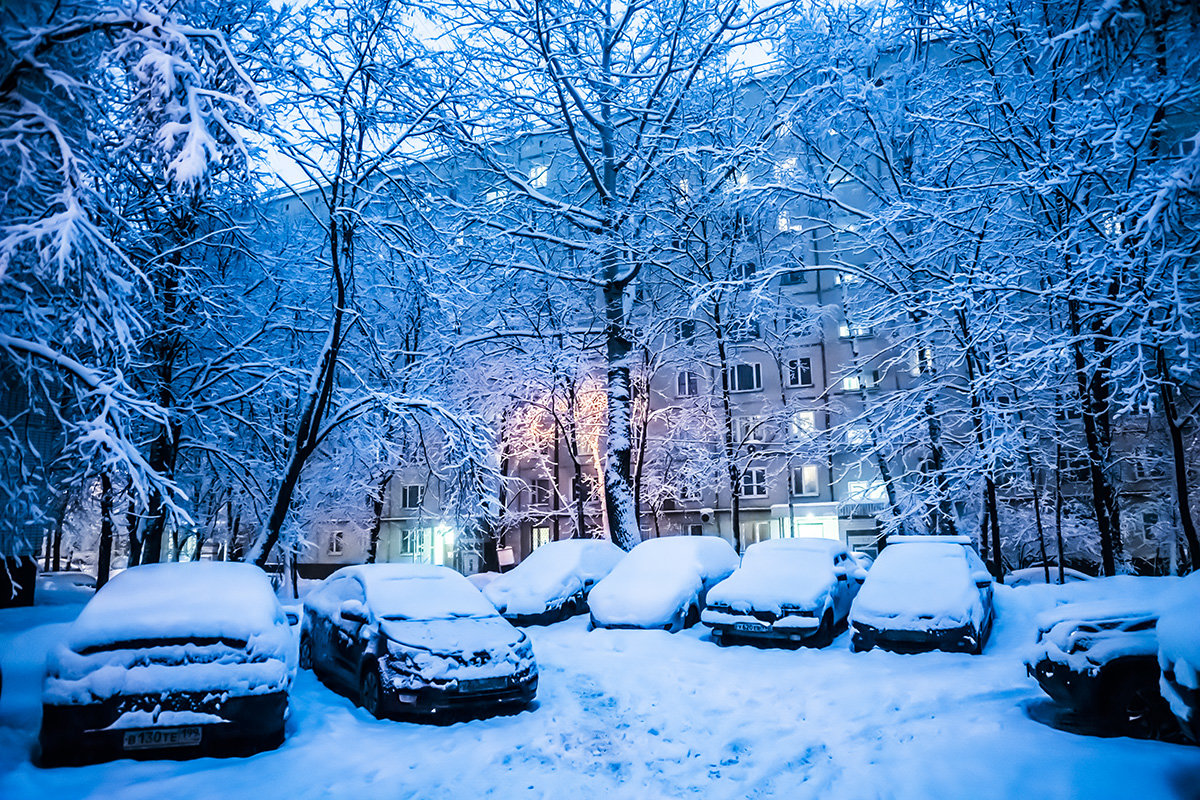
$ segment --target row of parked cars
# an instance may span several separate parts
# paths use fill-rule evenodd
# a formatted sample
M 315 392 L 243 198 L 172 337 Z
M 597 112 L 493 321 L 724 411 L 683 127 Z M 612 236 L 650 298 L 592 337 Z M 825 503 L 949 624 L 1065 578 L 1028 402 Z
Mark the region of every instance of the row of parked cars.
M 966 538 L 894 537 L 876 561 L 850 553 L 840 542 L 821 539 L 774 539 L 751 546 L 740 561 L 728 543 L 715 536 L 648 539 L 626 554 L 603 540 L 570 540 L 542 546 L 517 567 L 479 588 L 451 569 L 431 565 L 377 564 L 341 568 L 306 595 L 301 614 L 281 607 L 264 572 L 248 564 L 216 562 L 140 566 L 120 573 L 92 598 L 48 657 L 39 756 L 44 765 L 84 763 L 118 757 L 237 755 L 274 747 L 283 741 L 289 694 L 297 667 L 307 668 L 378 717 L 449 718 L 521 709 L 537 695 L 538 669 L 528 636 L 516 626 L 548 623 L 587 612 L 590 627 L 677 630 L 703 620 L 717 645 L 736 643 L 825 646 L 848 624 L 853 651 L 882 647 L 904 651 L 932 647 L 978 653 L 986 642 L 994 617 L 991 579 Z M 1197 645 L 1194 624 L 1163 618 L 1158 628 L 1164 692 L 1195 735 Z M 1060 642 L 1062 630 L 1050 626 L 1040 639 Z M 1075 658 L 1082 637 L 1058 649 Z M 1130 634 L 1143 630 L 1136 621 L 1124 627 Z
M 483 590 L 501 614 L 516 624 L 545 623 L 587 611 L 593 628 L 661 628 L 672 632 L 700 621 L 710 628 L 713 642 L 827 646 L 848 623 L 852 629 L 851 648 L 859 652 L 877 645 L 898 651 L 930 647 L 980 653 L 993 627 L 992 578 L 966 537 L 893 537 L 875 565 L 870 556 L 850 552 L 840 541 L 820 538 L 778 538 L 751 545 L 740 560 L 726 540 L 711 535 L 649 539 L 625 554 L 605 540 L 570 540 L 543 545 L 521 564 L 487 584 Z

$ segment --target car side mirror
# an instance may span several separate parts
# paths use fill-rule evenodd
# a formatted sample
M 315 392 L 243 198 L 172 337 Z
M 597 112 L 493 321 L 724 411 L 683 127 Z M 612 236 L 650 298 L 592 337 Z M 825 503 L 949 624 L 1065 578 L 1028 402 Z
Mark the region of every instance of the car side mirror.
M 299 623 L 300 619 L 298 612 L 293 609 L 284 609 L 285 617 L 289 625 L 293 626 Z
M 971 578 L 978 588 L 984 588 L 989 585 L 991 585 L 993 581 L 992 577 L 988 572 L 977 571 L 972 573 Z
M 860 567 L 853 570 L 853 576 L 854 580 L 860 584 L 864 583 L 867 577 L 867 572 Z
M 340 607 L 339 612 L 341 618 L 346 621 L 364 625 L 368 620 L 368 615 L 367 610 L 361 601 L 351 599 L 343 602 Z
M 848 576 L 847 569 L 845 565 L 839 565 L 834 567 L 834 574 L 837 580 L 846 580 Z

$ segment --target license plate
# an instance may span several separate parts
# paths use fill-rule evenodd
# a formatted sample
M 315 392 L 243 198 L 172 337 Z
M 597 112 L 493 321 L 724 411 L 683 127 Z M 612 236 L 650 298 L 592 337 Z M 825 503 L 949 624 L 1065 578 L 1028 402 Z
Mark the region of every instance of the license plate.
M 192 746 L 201 743 L 202 731 L 199 726 L 187 726 L 183 727 L 171 727 L 131 730 L 124 733 L 124 750 L 130 750 Z
M 494 690 L 503 688 L 508 685 L 508 679 L 504 677 L 497 677 L 459 681 L 459 691 L 473 692 Z
M 766 630 L 766 626 L 755 623 L 747 623 L 744 622 L 740 623 L 735 623 L 733 627 L 735 631 L 750 632 L 761 632 Z

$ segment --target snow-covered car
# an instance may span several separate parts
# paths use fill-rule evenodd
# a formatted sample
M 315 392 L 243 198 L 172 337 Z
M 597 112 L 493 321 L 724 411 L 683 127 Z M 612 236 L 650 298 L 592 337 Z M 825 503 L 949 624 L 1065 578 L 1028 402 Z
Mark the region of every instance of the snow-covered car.
M 866 552 L 856 551 L 850 551 L 850 556 L 862 570 L 867 571 L 873 566 L 876 557 Z
M 1046 583 L 1046 569 L 1042 565 L 1015 570 L 1005 576 L 1005 584 L 1011 587 L 1019 587 Z M 1063 583 L 1074 583 L 1093 580 L 1091 576 L 1073 569 L 1064 567 L 1063 572 Z M 1054 584 L 1058 583 L 1059 567 L 1053 564 L 1049 567 L 1049 583 Z
M 1183 730 L 1193 741 L 1200 743 L 1200 623 L 1200 572 L 1195 572 L 1182 580 L 1179 585 L 1168 594 L 1161 606 L 1161 616 L 1157 627 L 1158 649 L 1157 659 L 1161 671 L 1160 690 Z
M 512 570 L 499 576 L 483 589 L 485 595 L 505 618 L 517 625 L 536 625 L 552 623 L 587 611 L 587 596 L 596 582 L 605 577 L 626 554 L 608 540 L 594 539 L 571 539 L 546 543 L 536 549 Z
M 936 649 L 982 653 L 993 623 L 993 580 L 967 536 L 892 536 L 876 560 L 851 607 L 850 624 L 852 630 L 851 649 L 856 652 L 868 650 L 876 645 L 898 651 Z
M 253 565 L 227 562 L 147 564 L 121 572 L 93 596 L 48 657 L 43 690 L 43 716 L 39 738 L 42 765 L 78 764 L 120 757 L 239 755 L 276 747 L 283 741 L 289 693 L 296 667 L 296 640 L 265 573 Z
M 1139 598 L 1116 600 L 1068 603 L 1038 616 L 1037 645 L 1026 660 L 1026 670 L 1052 699 L 1076 711 L 1100 719 L 1114 730 L 1143 737 L 1156 737 L 1175 726 L 1170 711 L 1158 691 L 1157 638 L 1158 604 Z
M 490 602 L 465 577 L 446 567 L 423 564 L 368 564 L 338 569 L 305 597 L 300 644 L 300 663 L 329 682 L 343 687 L 375 717 L 473 715 L 526 706 L 535 698 L 539 673 L 528 637 L 500 616 Z
M 675 632 L 698 622 L 709 590 L 732 573 L 738 564 L 738 556 L 727 540 L 714 536 L 671 536 L 643 541 L 635 546 L 589 594 L 590 623 L 593 628 L 633 628 L 662 629 Z
M 712 640 L 720 645 L 737 638 L 759 642 L 801 643 L 817 647 L 827 646 L 845 622 L 850 606 L 866 575 L 841 542 L 822 538 L 787 538 L 768 540 L 751 545 L 743 555 L 739 569 L 709 592 L 701 620 L 712 629 Z

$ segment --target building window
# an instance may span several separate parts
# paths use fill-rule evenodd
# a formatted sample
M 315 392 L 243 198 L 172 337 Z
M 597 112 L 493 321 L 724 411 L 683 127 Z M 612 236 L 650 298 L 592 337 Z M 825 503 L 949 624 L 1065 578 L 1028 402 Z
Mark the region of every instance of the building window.
M 742 342 L 761 338 L 761 329 L 758 320 L 750 319 L 736 321 L 730 324 L 728 331 L 730 340 L 736 342 Z
M 695 396 L 699 394 L 699 376 L 696 372 L 685 370 L 681 370 L 677 372 L 677 396 L 683 397 L 688 396 Z
M 1142 514 L 1142 517 L 1144 532 L 1146 536 L 1151 536 L 1154 526 L 1158 524 L 1159 519 L 1158 514 L 1154 512 L 1147 512 Z
M 756 263 L 752 261 L 748 261 L 742 263 L 734 268 L 735 278 L 744 280 L 752 277 L 756 271 Z
M 850 392 L 859 391 L 862 387 L 862 382 L 860 376 L 855 374 L 844 376 L 842 384 L 843 391 Z
M 690 524 L 688 528 L 688 532 L 690 536 L 698 536 L 703 535 L 704 529 L 703 524 Z
M 788 385 L 792 387 L 810 387 L 813 385 L 811 364 L 811 358 L 797 358 L 787 361 L 787 375 Z
M 847 486 L 847 500 L 859 502 L 884 503 L 888 502 L 886 486 L 882 481 L 848 481 Z
M 550 503 L 552 487 L 549 479 L 540 478 L 530 481 L 531 505 L 536 506 L 548 506 Z
M 873 328 L 869 326 L 853 326 L 846 324 L 839 325 L 839 337 L 843 339 L 856 338 L 869 338 L 874 335 Z
M 910 373 L 915 377 L 932 372 L 933 368 L 932 349 L 926 346 L 917 347 L 914 353 L 913 366 Z
M 794 412 L 791 417 L 791 433 L 793 438 L 805 438 L 813 435 L 816 431 L 816 416 L 814 411 L 808 410 Z
M 864 425 L 852 425 L 846 431 L 846 439 L 849 446 L 854 447 L 863 447 L 868 445 L 870 441 L 870 430 Z
M 545 164 L 531 166 L 528 174 L 530 186 L 534 188 L 545 188 L 548 184 L 548 177 L 549 167 Z
M 696 336 L 696 324 L 695 320 L 687 319 L 676 320 L 676 339 L 679 341 L 690 341 Z
M 531 529 L 531 551 L 551 541 L 551 528 L 548 526 L 533 526 Z
M 765 469 L 759 468 L 747 469 L 743 474 L 742 479 L 742 496 L 747 497 L 765 497 L 767 494 L 766 476 Z
M 761 365 L 757 363 L 751 364 L 737 364 L 729 368 L 728 372 L 730 392 L 745 392 L 761 390 L 762 386 Z
M 732 420 L 735 442 L 740 443 L 760 443 L 766 441 L 765 430 L 765 425 L 762 417 L 753 415 L 736 417 Z
M 340 530 L 336 530 L 331 533 L 329 539 L 327 553 L 331 556 L 341 556 L 344 552 L 344 532 Z
M 777 216 L 777 232 L 788 232 L 790 229 L 790 221 L 787 212 L 780 212 Z
M 780 276 L 780 283 L 785 286 L 792 285 L 801 285 L 805 283 L 807 274 L 803 269 L 784 271 Z
M 423 500 L 423 487 L 420 485 L 407 485 L 402 487 L 401 494 L 401 507 L 407 509 L 415 509 L 421 507 Z
M 800 467 L 793 468 L 791 477 L 792 489 L 792 494 L 796 496 L 815 496 L 819 494 L 818 466 L 814 465 L 805 465 Z

